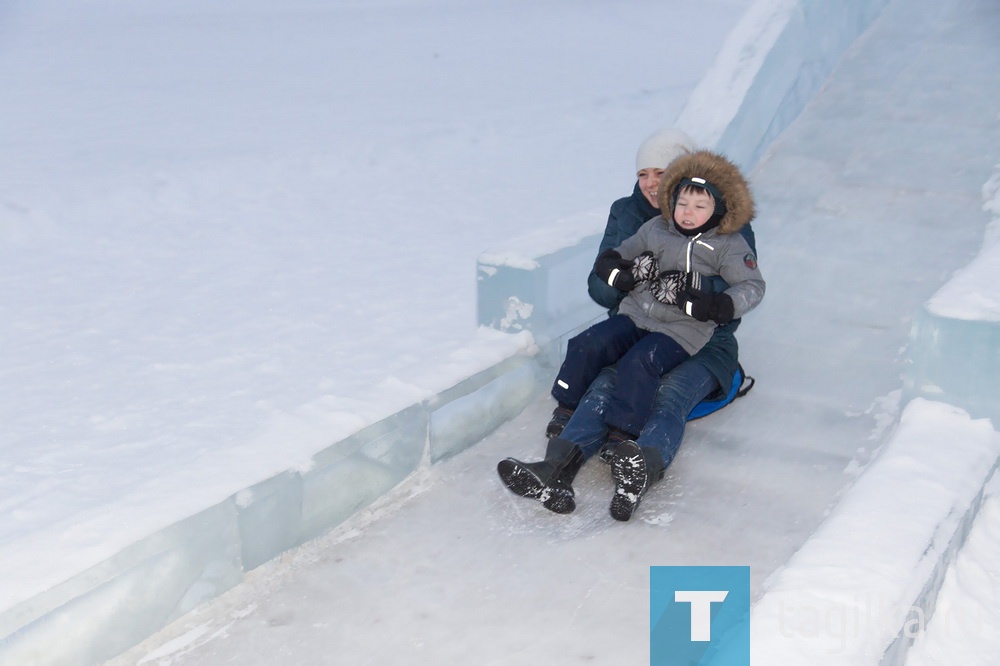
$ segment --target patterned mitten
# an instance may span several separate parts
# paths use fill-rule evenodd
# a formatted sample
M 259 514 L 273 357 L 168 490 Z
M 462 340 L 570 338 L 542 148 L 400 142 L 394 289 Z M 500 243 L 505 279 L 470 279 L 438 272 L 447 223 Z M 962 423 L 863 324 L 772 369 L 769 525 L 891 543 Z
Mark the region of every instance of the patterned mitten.
M 677 270 L 661 272 L 650 284 L 650 290 L 653 296 L 660 302 L 664 304 L 671 305 L 677 303 L 677 295 L 681 290 L 685 288 L 685 273 Z
M 657 275 L 658 269 L 658 262 L 651 251 L 646 251 L 639 255 L 633 260 L 632 267 L 632 272 L 636 285 L 652 279 Z

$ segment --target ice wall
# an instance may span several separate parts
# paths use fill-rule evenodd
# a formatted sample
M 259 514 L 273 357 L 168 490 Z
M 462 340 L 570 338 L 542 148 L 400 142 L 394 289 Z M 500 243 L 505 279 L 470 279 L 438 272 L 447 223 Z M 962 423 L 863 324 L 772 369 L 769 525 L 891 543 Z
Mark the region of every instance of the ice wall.
M 905 385 L 907 397 L 921 396 L 945 401 L 962 407 L 973 415 L 987 417 L 1000 425 L 1000 174 L 996 174 L 983 186 L 984 210 L 993 214 L 993 219 L 986 231 L 983 246 L 974 260 L 938 291 L 916 317 L 910 340 L 910 363 Z
M 675 123 L 704 145 L 714 147 L 747 170 L 752 169 L 768 146 L 798 115 L 823 84 L 846 50 L 882 11 L 888 0 L 782 0 L 755 3 L 727 39 L 712 67 L 693 92 Z
M 940 315 L 930 304 L 917 314 L 911 333 L 910 345 L 910 365 L 906 377 L 906 394 L 908 398 L 920 396 L 939 400 L 962 407 L 974 416 L 988 417 L 1000 425 L 1000 322 L 957 318 Z
M 587 324 L 605 315 L 605 310 L 591 300 L 586 289 L 587 280 L 606 220 L 606 212 L 592 212 L 565 218 L 527 235 L 510 239 L 505 246 L 480 255 L 477 268 L 477 315 L 479 324 L 507 332 L 530 331 L 537 343 L 543 346 L 566 336 L 567 332 Z
M 157 532 L 69 580 L 0 614 L 0 664 L 90 665 L 104 661 L 128 649 L 186 613 L 242 581 L 244 574 L 287 550 L 323 534 L 392 489 L 421 466 L 445 459 L 471 445 L 522 410 L 548 383 L 544 354 L 517 352 L 428 399 L 404 409 L 336 443 L 315 455 L 306 469 L 286 471 L 239 492 L 220 503 Z

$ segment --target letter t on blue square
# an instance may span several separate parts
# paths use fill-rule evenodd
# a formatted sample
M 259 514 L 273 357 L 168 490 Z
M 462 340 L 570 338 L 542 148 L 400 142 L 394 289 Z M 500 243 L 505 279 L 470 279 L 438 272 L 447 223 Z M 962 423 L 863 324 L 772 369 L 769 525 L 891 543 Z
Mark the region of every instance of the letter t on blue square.
M 680 567 L 652 566 L 650 570 L 650 664 L 676 666 L 750 666 L 750 567 Z

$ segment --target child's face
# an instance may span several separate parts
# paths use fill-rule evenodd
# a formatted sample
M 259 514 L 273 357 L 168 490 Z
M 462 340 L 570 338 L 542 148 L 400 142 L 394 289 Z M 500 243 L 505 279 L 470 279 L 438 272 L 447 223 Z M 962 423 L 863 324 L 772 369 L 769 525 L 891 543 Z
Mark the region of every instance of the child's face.
M 659 209 L 658 198 L 658 190 L 664 169 L 644 168 L 639 171 L 637 175 L 640 189 L 647 200 L 654 208 Z
M 674 220 L 680 227 L 690 230 L 697 229 L 706 223 L 714 212 L 714 198 L 704 190 L 689 190 L 685 189 L 678 193 L 674 210 Z

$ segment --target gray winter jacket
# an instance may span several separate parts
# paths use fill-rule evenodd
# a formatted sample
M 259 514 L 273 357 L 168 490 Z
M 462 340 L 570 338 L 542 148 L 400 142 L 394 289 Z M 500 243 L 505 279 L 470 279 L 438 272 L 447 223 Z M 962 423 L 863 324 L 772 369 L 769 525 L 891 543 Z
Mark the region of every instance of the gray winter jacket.
M 756 258 L 744 237 L 738 233 L 720 233 L 720 227 L 692 237 L 681 234 L 671 222 L 658 215 L 641 226 L 635 235 L 625 240 L 617 250 L 624 259 L 630 260 L 647 250 L 652 251 L 658 263 L 659 271 L 675 270 L 712 276 L 719 275 L 731 286 L 724 292 L 732 298 L 736 317 L 741 317 L 761 302 L 765 291 L 765 282 L 757 266 Z M 640 329 L 667 334 L 676 341 L 689 353 L 694 354 L 709 340 L 716 326 L 715 322 L 701 322 L 683 313 L 677 306 L 661 303 L 650 293 L 649 282 L 640 284 L 627 295 L 620 305 L 619 313 L 629 316 Z

